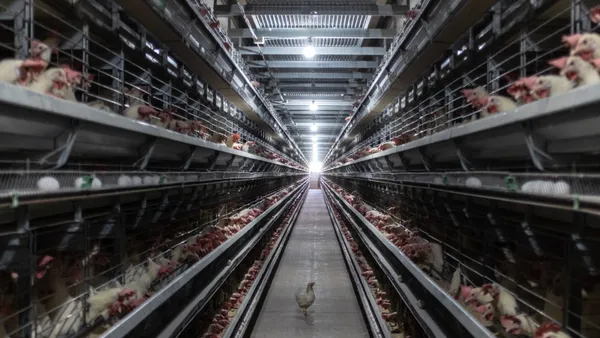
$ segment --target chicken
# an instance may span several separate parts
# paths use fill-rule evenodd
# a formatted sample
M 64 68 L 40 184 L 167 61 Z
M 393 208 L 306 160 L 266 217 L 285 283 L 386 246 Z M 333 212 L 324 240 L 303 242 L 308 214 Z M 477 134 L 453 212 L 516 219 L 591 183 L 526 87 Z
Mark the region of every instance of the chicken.
M 234 144 L 235 143 L 240 140 L 241 136 L 239 134 L 235 133 L 233 134 L 227 138 L 226 143 L 225 143 L 228 148 L 232 148 Z
M 547 75 L 549 76 L 535 76 L 527 78 L 524 81 L 525 86 L 528 88 L 531 94 L 534 99 L 540 99 L 557 95 L 568 91 L 574 87 L 575 83 L 563 76 Z
M 561 329 L 559 325 L 553 322 L 549 323 L 544 323 L 539 327 L 537 329 L 534 334 L 534 338 L 570 338 L 570 335 L 565 333 L 560 330 Z
M 471 104 L 475 109 L 480 109 L 484 106 L 480 100 L 489 96 L 489 94 L 482 86 L 471 89 L 466 89 L 462 90 L 463 95 L 466 97 L 467 102 Z
M 153 108 L 149 106 L 145 105 L 133 105 L 126 109 L 123 114 L 124 116 L 134 120 L 140 121 L 149 122 L 151 116 L 158 114 L 158 112 Z
M 563 57 L 549 61 L 549 64 L 561 70 L 560 74 L 572 81 L 576 80 L 579 86 L 584 86 L 594 84 L 600 82 L 600 77 L 594 66 L 577 56 L 571 56 L 569 57 Z
M 314 303 L 315 298 L 315 294 L 313 288 L 315 284 L 314 282 L 309 282 L 306 287 L 306 291 L 303 293 L 301 288 L 296 291 L 295 296 L 298 305 L 303 312 L 306 317 L 307 311 L 310 306 Z
M 33 40 L 31 46 L 30 50 L 29 50 L 31 58 L 38 60 L 44 60 L 48 65 L 51 59 L 51 56 L 54 51 L 53 47 L 55 44 L 49 42 L 49 40 L 42 42 L 38 40 Z M 55 42 L 58 43 L 58 41 Z
M 242 147 L 242 151 L 253 153 L 256 146 L 256 142 L 252 141 L 247 141 Z
M 69 86 L 66 72 L 64 68 L 50 68 L 43 72 L 38 79 L 38 80 L 31 83 L 28 88 L 33 91 L 44 94 L 54 95 L 54 93 L 60 93 L 63 87 Z
M 487 284 L 482 286 L 482 291 L 486 294 L 492 295 L 493 299 L 492 303 L 497 309 L 498 315 L 506 315 L 516 317 L 517 315 L 517 310 L 518 306 L 515 297 L 503 288 L 496 284 Z
M 26 60 L 12 59 L 5 59 L 0 62 L 0 81 L 12 84 L 28 85 L 33 77 L 32 73 L 38 73 L 42 71 L 47 67 L 47 63 L 41 60 L 25 59 Z
M 582 34 L 575 34 L 563 37 L 562 41 L 571 47 L 571 56 L 578 56 L 583 59 L 588 61 L 595 58 L 600 58 L 600 35 L 593 33 L 586 33 Z
M 392 148 L 401 144 L 402 144 L 402 142 L 401 138 L 393 138 L 391 141 L 383 143 L 378 146 L 378 148 L 380 151 L 384 151 Z
M 521 78 L 516 81 L 510 85 L 507 89 L 508 94 L 512 96 L 517 102 L 524 103 L 528 103 L 534 100 L 530 94 L 530 90 L 527 86 L 528 81 L 531 81 L 531 78 Z
M 590 20 L 594 23 L 599 24 L 600 22 L 600 6 L 593 7 L 595 8 L 590 9 Z
M 192 131 L 191 127 L 189 126 L 191 125 L 190 121 L 186 121 L 178 120 L 172 119 L 174 120 L 171 120 L 168 126 L 168 129 L 174 131 L 187 135 L 191 133 Z
M 90 324 L 94 323 L 98 316 L 102 315 L 105 320 L 109 319 L 108 318 L 108 309 L 110 305 L 117 301 L 119 295 L 123 288 L 121 287 L 117 287 L 115 288 L 111 288 L 100 291 L 96 291 L 92 288 L 90 288 L 90 294 L 87 300 L 87 302 L 89 305 L 87 318 Z
M 172 112 L 171 112 L 167 110 L 163 110 L 163 111 L 157 113 L 151 114 L 155 117 L 159 119 L 153 119 L 152 122 L 153 125 L 164 128 L 168 128 L 173 118 Z
M 515 110 L 517 107 L 516 103 L 508 97 L 493 95 L 479 101 L 484 105 L 481 112 L 482 117 L 486 117 L 493 114 L 511 111 Z

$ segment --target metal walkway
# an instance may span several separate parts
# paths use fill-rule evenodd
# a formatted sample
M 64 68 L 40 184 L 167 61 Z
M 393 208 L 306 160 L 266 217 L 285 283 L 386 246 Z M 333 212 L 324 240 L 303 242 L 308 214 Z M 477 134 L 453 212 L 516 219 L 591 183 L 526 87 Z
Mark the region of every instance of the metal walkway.
M 325 205 L 322 191 L 311 189 L 304 204 L 292 233 L 260 314 L 251 337 L 261 338 L 306 337 L 345 337 L 352 338 L 369 336 L 360 308 L 355 296 L 334 230 Z M 305 287 L 308 281 L 314 281 L 316 298 L 314 303 L 309 309 L 309 315 L 305 317 L 297 305 L 294 294 L 299 287 Z

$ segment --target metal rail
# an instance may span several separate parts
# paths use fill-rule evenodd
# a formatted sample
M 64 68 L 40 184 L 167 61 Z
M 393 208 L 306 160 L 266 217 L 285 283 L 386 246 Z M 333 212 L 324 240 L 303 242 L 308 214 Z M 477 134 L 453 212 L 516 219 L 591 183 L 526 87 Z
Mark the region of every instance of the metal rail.
M 496 337 L 481 324 L 467 311 L 427 276 L 409 259 L 395 247 L 368 221 L 340 196 L 327 185 L 328 193 L 338 202 L 335 202 L 350 223 L 360 235 L 361 239 L 374 257 L 378 257 L 381 267 L 384 271 L 391 268 L 386 274 L 391 277 L 391 281 L 403 297 L 404 300 L 430 337 L 487 337 L 491 338 Z M 444 309 L 443 314 L 439 310 Z

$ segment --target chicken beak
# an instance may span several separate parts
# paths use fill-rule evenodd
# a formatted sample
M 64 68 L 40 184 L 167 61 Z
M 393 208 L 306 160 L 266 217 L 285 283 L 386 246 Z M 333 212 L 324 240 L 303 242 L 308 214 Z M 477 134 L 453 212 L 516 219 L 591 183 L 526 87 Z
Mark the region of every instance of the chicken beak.
M 562 42 L 566 45 L 571 48 L 573 48 L 575 47 L 582 36 L 582 34 L 574 34 L 570 35 L 564 36 L 562 38 Z

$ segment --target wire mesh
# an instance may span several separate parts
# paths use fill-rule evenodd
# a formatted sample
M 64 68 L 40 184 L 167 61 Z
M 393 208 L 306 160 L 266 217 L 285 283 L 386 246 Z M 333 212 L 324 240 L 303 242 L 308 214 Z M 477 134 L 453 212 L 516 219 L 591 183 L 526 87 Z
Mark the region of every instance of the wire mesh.
M 553 73 L 549 61 L 568 53 L 562 37 L 586 28 L 589 22 L 585 8 L 578 2 L 560 1 L 541 2 L 537 8 L 520 1 L 499 3 L 497 23 L 492 20 L 493 15 L 483 18 L 481 24 L 474 26 L 472 33 L 457 41 L 448 56 L 435 63 L 433 67 L 371 122 L 364 129 L 336 160 L 327 159 L 333 166 L 350 162 L 366 155 L 380 151 L 377 146 L 396 138 L 400 144 L 409 142 L 492 115 L 486 108 L 476 107 L 463 97 L 463 90 L 482 86 L 491 95 L 510 97 L 518 78 L 549 75 Z M 523 96 L 516 98 L 516 104 L 526 104 Z
M 70 215 L 55 210 L 48 216 L 28 220 L 30 231 L 23 235 L 31 241 L 31 264 L 22 265 L 26 255 L 6 260 L 6 252 L 15 252 L 14 242 L 19 233 L 5 233 L 0 237 L 2 245 L 2 289 L 3 327 L 9 334 L 22 335 L 28 330 L 35 332 L 37 337 L 72 336 L 82 330 L 91 330 L 83 324 L 92 325 L 94 330 L 100 332 L 127 314 L 126 310 L 97 313 L 94 303 L 90 303 L 90 296 L 131 284 L 146 273 L 150 267 L 148 259 L 170 268 L 160 273 L 143 299 L 148 298 L 175 278 L 192 265 L 195 261 L 177 259 L 185 252 L 185 244 L 208 229 L 217 226 L 219 222 L 249 208 L 268 209 L 273 203 L 273 197 L 283 196 L 291 191 L 298 184 L 288 185 L 285 180 L 279 181 L 272 180 L 261 183 L 249 183 L 229 187 L 229 193 L 223 193 L 216 189 L 199 194 L 193 189 L 146 199 L 125 201 L 117 206 L 87 208 Z M 93 325 L 98 315 L 102 315 L 105 320 L 101 326 Z M 21 283 L 29 274 L 34 280 L 33 289 L 27 282 Z M 13 271 L 19 271 L 21 276 L 11 277 Z M 6 222 L 1 228 L 6 229 L 11 226 Z M 28 243 L 21 244 L 27 248 Z
M 421 266 L 440 286 L 448 290 L 455 272 L 460 267 L 462 284 L 480 287 L 485 284 L 495 283 L 518 299 L 518 313 L 527 315 L 536 323 L 535 328 L 544 322 L 554 321 L 562 325 L 574 337 L 596 337 L 599 333 L 597 304 L 600 300 L 597 290 L 598 272 L 596 267 L 600 254 L 597 250 L 596 219 L 579 219 L 577 215 L 552 209 L 542 210 L 500 203 L 492 204 L 472 198 L 463 198 L 449 194 L 438 194 L 365 181 L 338 181 L 333 178 L 333 182 L 342 183 L 344 188 L 335 191 L 356 196 L 353 205 L 361 206 L 361 200 L 369 204 L 365 206 L 392 217 L 390 223 L 417 234 L 420 238 L 440 245 L 443 250 L 443 271 L 437 271 L 432 265 Z M 506 335 L 504 328 L 492 326 L 490 330 Z

